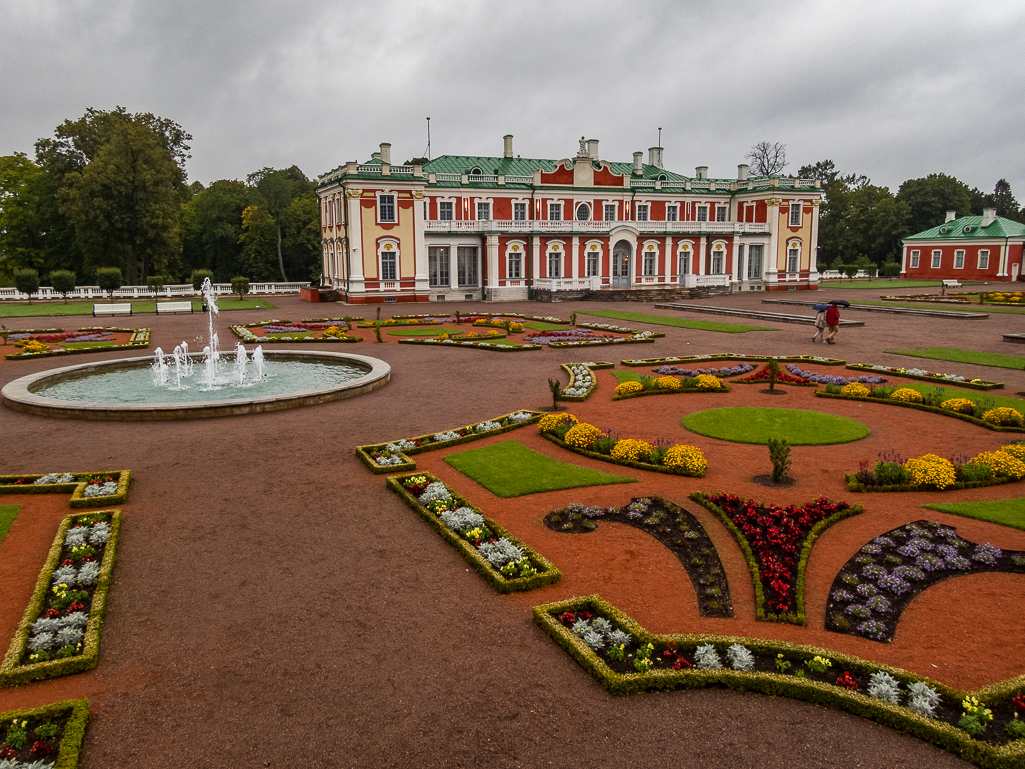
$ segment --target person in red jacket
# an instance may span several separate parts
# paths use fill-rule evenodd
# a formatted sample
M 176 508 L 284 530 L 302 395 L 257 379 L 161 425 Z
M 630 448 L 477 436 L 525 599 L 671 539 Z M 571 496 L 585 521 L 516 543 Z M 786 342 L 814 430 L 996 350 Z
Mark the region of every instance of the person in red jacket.
M 828 344 L 835 344 L 835 337 L 839 329 L 839 321 L 840 319 L 838 306 L 833 303 L 826 311 L 826 322 L 828 329 L 828 334 L 826 340 Z

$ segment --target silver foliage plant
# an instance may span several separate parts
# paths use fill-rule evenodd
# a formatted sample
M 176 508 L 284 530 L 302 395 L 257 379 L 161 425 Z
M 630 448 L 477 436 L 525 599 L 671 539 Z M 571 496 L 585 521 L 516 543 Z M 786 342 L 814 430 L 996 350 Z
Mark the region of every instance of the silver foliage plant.
M 722 663 L 718 654 L 713 645 L 709 644 L 698 645 L 695 651 L 695 666 L 703 670 L 717 670 L 722 668 Z
M 935 718 L 935 709 L 939 706 L 941 698 L 937 691 L 923 682 L 916 682 L 908 685 L 908 700 L 907 707 L 914 712 L 927 718 Z
M 462 531 L 467 529 L 471 529 L 484 525 L 484 520 L 483 516 L 477 513 L 470 508 L 465 506 L 449 511 L 443 512 L 440 517 L 441 521 L 449 528 L 455 531 Z
M 73 475 L 69 473 L 50 473 L 39 478 L 33 482 L 33 485 L 42 485 L 61 484 L 74 482 L 75 479 Z
M 614 627 L 610 621 L 602 617 L 598 617 L 593 620 L 577 619 L 571 627 L 571 631 L 580 637 L 591 649 L 598 650 L 605 648 L 606 644 L 613 646 L 619 646 L 629 644 L 633 640 L 629 634 Z
M 431 482 L 424 490 L 418 499 L 419 503 L 425 506 L 431 502 L 437 500 L 442 500 L 451 498 L 451 494 L 443 482 Z
M 878 699 L 895 704 L 899 704 L 901 694 L 899 682 L 886 672 L 882 671 L 877 671 L 871 675 L 868 690 L 869 695 Z
M 84 497 L 92 497 L 107 496 L 116 494 L 118 490 L 118 483 L 115 481 L 111 481 L 100 484 L 92 484 L 87 486 L 82 493 Z
M 745 646 L 735 643 L 729 646 L 726 652 L 727 658 L 731 667 L 737 670 L 748 672 L 754 670 L 755 659 L 751 652 Z
M 482 542 L 477 549 L 486 560 L 495 568 L 499 568 L 507 563 L 518 561 L 524 557 L 524 551 L 520 548 L 512 544 L 507 538 L 503 537 L 493 542 Z

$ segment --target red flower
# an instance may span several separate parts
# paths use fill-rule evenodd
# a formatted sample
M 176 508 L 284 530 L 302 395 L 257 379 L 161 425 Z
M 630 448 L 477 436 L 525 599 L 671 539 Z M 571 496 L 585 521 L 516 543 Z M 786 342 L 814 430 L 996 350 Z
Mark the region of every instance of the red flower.
M 858 684 L 850 672 L 846 671 L 836 682 L 837 686 L 854 691 L 857 689 Z

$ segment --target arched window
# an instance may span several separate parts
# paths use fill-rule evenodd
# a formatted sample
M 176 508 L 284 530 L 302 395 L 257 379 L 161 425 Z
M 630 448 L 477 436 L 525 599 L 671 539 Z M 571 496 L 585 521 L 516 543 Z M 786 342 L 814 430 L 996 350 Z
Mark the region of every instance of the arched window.
M 398 279 L 398 263 L 399 251 L 397 242 L 393 240 L 388 240 L 379 242 L 378 250 L 380 270 L 379 275 L 381 280 L 386 281 L 393 281 Z
M 717 242 L 713 244 L 711 255 L 711 265 L 710 274 L 723 274 L 725 263 L 725 244 L 722 242 Z
M 470 170 L 469 175 L 474 176 L 479 176 L 483 175 L 483 170 L 479 167 L 474 167 Z
M 787 273 L 797 273 L 799 268 L 801 249 L 801 242 L 797 240 L 788 241 L 787 248 L 787 260 L 786 269 Z

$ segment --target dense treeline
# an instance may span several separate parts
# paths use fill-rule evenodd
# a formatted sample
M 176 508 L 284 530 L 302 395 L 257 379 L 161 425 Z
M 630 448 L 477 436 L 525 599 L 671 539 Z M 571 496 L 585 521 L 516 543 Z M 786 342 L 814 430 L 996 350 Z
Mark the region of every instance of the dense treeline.
M 245 181 L 218 180 L 205 187 L 197 182 L 188 185 L 185 169 L 192 137 L 172 121 L 146 113 L 131 114 L 119 106 L 113 111 L 88 110 L 82 118 L 62 122 L 52 137 L 36 141 L 34 160 L 22 152 L 0 157 L 0 284 L 11 285 L 16 272 L 33 269 L 45 281 L 54 272 L 71 271 L 78 285 L 95 284 L 98 269 L 120 268 L 126 285 L 144 285 L 155 275 L 167 283 L 186 282 L 195 270 L 210 270 L 218 283 L 242 274 L 254 281 L 306 281 L 320 277 L 319 206 L 313 184 L 296 166 L 285 169 L 263 168 L 249 175 Z

